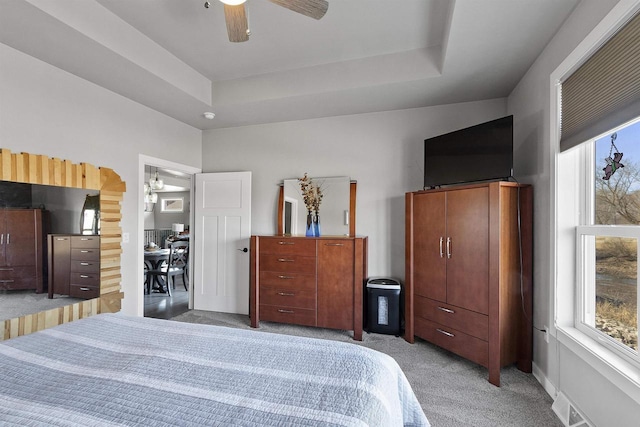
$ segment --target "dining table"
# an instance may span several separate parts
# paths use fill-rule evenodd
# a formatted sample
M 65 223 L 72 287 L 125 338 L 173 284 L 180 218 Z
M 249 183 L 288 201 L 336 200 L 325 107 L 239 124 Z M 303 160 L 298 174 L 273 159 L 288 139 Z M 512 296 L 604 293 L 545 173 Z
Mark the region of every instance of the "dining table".
M 144 248 L 144 261 L 146 270 L 157 270 L 161 268 L 162 263 L 168 261 L 170 253 L 170 249 L 166 248 L 154 248 L 156 249 Z M 150 276 L 152 275 L 146 275 L 145 286 L 145 293 L 151 293 L 155 288 L 161 292 L 166 292 L 165 286 L 168 284 L 161 282 L 159 275 Z

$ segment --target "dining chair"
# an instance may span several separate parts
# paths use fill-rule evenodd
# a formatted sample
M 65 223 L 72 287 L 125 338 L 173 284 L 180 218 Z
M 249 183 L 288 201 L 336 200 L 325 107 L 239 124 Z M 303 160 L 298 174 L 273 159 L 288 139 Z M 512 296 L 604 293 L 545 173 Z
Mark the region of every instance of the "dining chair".
M 147 271 L 150 281 L 153 277 L 160 276 L 165 278 L 166 287 L 168 295 L 171 296 L 171 287 L 175 288 L 175 276 L 181 275 L 185 289 L 188 290 L 188 285 L 187 274 L 188 264 L 189 242 L 185 241 L 177 241 L 170 244 L 169 247 L 170 252 L 166 263 L 163 263 L 158 269 L 151 269 Z

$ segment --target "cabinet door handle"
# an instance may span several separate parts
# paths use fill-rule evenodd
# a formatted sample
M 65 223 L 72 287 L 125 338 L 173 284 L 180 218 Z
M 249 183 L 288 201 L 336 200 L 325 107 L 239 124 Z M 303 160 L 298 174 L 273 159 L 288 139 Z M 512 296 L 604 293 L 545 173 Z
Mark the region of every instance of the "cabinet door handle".
M 444 256 L 443 250 L 443 246 L 444 238 L 442 237 L 440 237 L 439 242 L 439 249 L 440 257 L 443 258 Z
M 325 243 L 325 246 L 344 246 L 344 244 L 342 243 Z
M 294 260 L 292 259 L 279 258 L 278 261 L 281 262 L 294 262 Z
M 3 245 L 4 243 L 4 234 L 0 235 L 0 245 Z
M 446 245 L 447 247 L 447 258 L 451 258 L 452 254 L 451 248 L 452 244 L 450 236 L 449 238 L 448 236 Z
M 436 331 L 449 337 L 455 337 L 455 335 L 451 333 L 438 328 Z
M 456 312 L 453 310 L 438 306 L 438 309 L 447 313 L 451 313 L 452 314 Z
M 278 312 L 283 313 L 289 314 L 293 314 L 294 312 L 295 311 L 291 310 L 278 309 Z
M 10 233 L 7 233 L 7 242 L 5 243 L 10 244 Z
M 292 276 L 279 275 L 278 278 L 283 279 L 294 279 L 294 277 Z
M 295 243 L 294 242 L 280 241 L 277 243 L 280 245 L 295 245 Z
M 278 295 L 283 296 L 295 296 L 295 293 L 282 292 L 278 292 Z

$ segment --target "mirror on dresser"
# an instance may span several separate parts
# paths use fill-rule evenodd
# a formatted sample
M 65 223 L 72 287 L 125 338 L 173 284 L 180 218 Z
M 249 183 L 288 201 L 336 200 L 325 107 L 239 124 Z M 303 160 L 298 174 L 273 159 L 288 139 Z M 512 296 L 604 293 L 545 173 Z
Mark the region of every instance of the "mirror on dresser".
M 20 276 L 21 284 L 16 283 L 14 279 L 8 276 L 0 279 L 0 320 L 6 320 L 80 302 L 81 298 L 73 298 L 66 295 L 54 295 L 50 299 L 47 292 L 47 234 L 77 234 L 81 233 L 83 207 L 88 199 L 93 202 L 93 212 L 85 211 L 85 223 L 96 224 L 99 217 L 99 204 L 95 207 L 95 200 L 99 198 L 99 191 L 85 189 L 4 181 L 0 181 L 0 217 L 5 219 L 6 226 L 0 236 L 0 258 L 7 258 L 5 270 L 2 274 L 8 275 L 8 270 L 22 269 Z M 40 259 L 37 264 L 28 268 L 14 266 L 25 263 L 16 260 L 15 256 L 9 260 L 9 245 L 12 241 L 15 248 L 14 253 L 24 252 L 23 247 L 36 248 L 36 256 Z M 18 235 L 9 231 L 26 227 L 19 217 L 26 217 L 31 221 L 26 239 L 31 241 L 20 241 Z M 37 216 L 37 236 L 33 236 L 33 216 Z M 92 232 L 99 232 L 92 227 Z
M 319 211 L 321 236 L 355 236 L 355 213 L 356 182 L 345 176 L 339 177 L 314 177 L 310 178 L 313 183 L 319 186 L 322 192 L 322 199 Z M 307 216 L 308 212 L 303 197 L 299 179 L 284 179 L 280 189 L 278 207 L 278 235 L 305 235 L 307 223 Z

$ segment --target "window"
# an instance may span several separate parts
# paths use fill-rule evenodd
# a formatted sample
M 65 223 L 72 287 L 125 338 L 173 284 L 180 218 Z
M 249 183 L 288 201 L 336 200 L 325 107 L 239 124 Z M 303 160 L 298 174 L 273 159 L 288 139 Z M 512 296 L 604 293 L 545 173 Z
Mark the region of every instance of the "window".
M 585 165 L 587 181 L 584 192 L 585 215 L 577 229 L 577 287 L 576 328 L 640 366 L 640 357 L 638 351 L 638 250 L 640 242 L 640 121 L 636 121 L 587 144 Z

